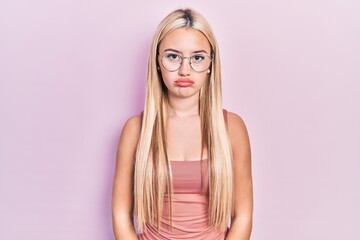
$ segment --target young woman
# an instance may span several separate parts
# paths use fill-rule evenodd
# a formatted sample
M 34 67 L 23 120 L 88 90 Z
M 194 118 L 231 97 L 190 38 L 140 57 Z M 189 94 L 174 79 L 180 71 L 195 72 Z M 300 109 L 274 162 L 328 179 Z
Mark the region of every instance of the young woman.
M 249 239 L 252 227 L 252 216 L 253 202 L 250 148 L 247 131 L 243 121 L 237 114 L 225 111 L 222 105 L 220 63 L 218 45 L 208 22 L 198 13 L 190 9 L 179 9 L 169 14 L 160 24 L 154 37 L 150 51 L 148 66 L 145 107 L 143 113 L 129 119 L 124 126 L 119 142 L 113 190 L 113 228 L 117 240 L 146 239 L 207 239 L 211 240 L 224 239 Z

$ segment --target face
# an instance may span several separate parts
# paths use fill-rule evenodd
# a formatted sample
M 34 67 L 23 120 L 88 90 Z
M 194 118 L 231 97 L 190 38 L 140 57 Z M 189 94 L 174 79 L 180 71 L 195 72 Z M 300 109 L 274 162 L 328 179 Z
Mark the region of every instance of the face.
M 211 56 L 211 48 L 207 39 L 200 31 L 190 28 L 179 28 L 169 33 L 161 42 L 159 46 L 159 50 L 158 63 L 164 83 L 168 90 L 169 97 L 179 97 L 183 98 L 197 96 L 200 90 L 207 80 L 209 75 L 208 70 L 210 68 L 202 69 L 209 63 L 211 63 L 209 56 Z M 181 66 L 177 69 L 171 67 L 175 66 L 181 62 L 181 58 L 183 58 Z M 192 64 L 190 67 L 190 60 Z

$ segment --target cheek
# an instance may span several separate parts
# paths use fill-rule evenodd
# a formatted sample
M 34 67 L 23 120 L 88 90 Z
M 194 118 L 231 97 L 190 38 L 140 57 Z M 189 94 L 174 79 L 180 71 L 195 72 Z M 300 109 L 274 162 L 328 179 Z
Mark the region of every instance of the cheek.
M 176 80 L 175 78 L 176 78 L 173 73 L 166 71 L 165 71 L 162 69 L 160 73 L 162 78 L 163 83 L 167 86 L 165 87 L 167 87 L 171 86 L 172 82 Z
M 199 76 L 199 80 L 201 83 L 202 84 L 203 84 L 207 81 L 209 81 L 209 74 L 205 73 L 206 74 L 201 74 L 201 76 Z

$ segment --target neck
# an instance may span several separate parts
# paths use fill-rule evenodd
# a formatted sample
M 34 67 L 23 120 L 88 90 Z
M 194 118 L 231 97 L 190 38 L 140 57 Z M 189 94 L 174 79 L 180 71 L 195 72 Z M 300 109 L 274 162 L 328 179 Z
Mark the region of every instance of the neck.
M 169 96 L 169 116 L 171 117 L 175 116 L 184 117 L 196 115 L 200 114 L 199 113 L 199 96 L 200 95 L 196 94 L 194 96 L 186 98 L 181 98 L 173 96 Z

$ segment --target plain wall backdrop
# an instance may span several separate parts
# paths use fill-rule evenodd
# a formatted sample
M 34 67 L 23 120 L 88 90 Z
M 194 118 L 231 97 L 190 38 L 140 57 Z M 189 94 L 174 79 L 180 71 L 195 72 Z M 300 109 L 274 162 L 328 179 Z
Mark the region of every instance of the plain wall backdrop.
M 125 121 L 132 115 L 139 113 L 143 108 L 146 66 L 151 39 L 160 20 L 177 7 L 191 7 L 202 13 L 212 25 L 219 42 L 222 63 L 224 107 L 241 115 L 247 124 L 252 146 L 255 207 L 252 240 L 360 240 L 360 36 L 360 1 L 354 0 L 200 1 L 173 1 L 155 0 L 151 1 L 93 0 L 85 1 L 71 0 L 16 0 L 0 0 L 0 240 L 32 239 L 37 240 L 113 240 L 111 220 L 111 192 L 118 139 Z

